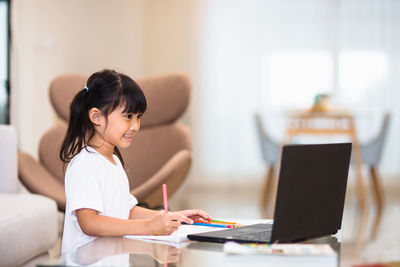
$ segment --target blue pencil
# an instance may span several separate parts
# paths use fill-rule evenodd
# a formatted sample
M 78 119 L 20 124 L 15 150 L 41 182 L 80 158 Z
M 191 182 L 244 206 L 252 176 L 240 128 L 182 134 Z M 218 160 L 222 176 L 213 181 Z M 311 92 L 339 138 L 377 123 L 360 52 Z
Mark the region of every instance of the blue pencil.
M 193 225 L 205 226 L 214 227 L 228 228 L 232 228 L 231 227 L 230 225 L 216 224 L 206 223 L 194 222 Z

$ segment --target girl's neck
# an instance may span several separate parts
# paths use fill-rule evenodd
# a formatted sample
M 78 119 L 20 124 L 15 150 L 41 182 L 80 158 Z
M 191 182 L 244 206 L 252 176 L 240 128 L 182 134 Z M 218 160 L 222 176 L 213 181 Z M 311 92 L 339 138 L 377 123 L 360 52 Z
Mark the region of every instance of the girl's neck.
M 113 157 L 114 150 L 115 146 L 109 143 L 101 137 L 96 134 L 88 141 L 88 145 L 95 149 L 98 152 L 110 161 L 115 165 L 116 163 Z

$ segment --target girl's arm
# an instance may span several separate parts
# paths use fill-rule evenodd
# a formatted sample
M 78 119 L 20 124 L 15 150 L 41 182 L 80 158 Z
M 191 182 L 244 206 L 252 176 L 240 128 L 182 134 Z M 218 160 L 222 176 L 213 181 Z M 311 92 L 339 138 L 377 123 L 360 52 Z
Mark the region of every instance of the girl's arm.
M 159 211 L 143 208 L 144 207 L 134 206 L 130 211 L 129 219 L 148 219 L 154 216 Z
M 135 207 L 131 209 L 129 219 L 148 219 L 152 217 L 157 213 L 160 211 L 158 211 L 153 210 L 144 208 L 137 206 L 135 206 Z M 200 218 L 202 218 L 206 220 L 211 220 L 211 217 L 205 212 L 201 210 L 195 209 L 191 210 L 185 210 L 173 212 L 168 212 L 170 213 L 174 213 L 184 217 L 187 218 L 194 220 Z M 185 222 L 190 223 L 186 219 Z
M 209 215 L 203 211 L 199 210 L 188 210 L 173 212 L 156 211 L 138 207 L 134 207 L 131 211 L 129 220 L 100 215 L 98 211 L 84 208 L 76 210 L 79 225 L 84 233 L 90 236 L 113 236 L 138 235 L 169 234 L 178 229 L 182 222 L 192 224 L 194 219 L 198 218 L 211 219 Z
M 83 208 L 76 211 L 79 225 L 84 233 L 91 236 L 113 236 L 136 235 L 169 234 L 178 229 L 181 222 L 191 223 L 192 220 L 183 215 L 178 213 L 166 213 L 162 211 L 155 212 L 151 218 L 143 219 L 128 220 L 99 215 L 97 210 Z

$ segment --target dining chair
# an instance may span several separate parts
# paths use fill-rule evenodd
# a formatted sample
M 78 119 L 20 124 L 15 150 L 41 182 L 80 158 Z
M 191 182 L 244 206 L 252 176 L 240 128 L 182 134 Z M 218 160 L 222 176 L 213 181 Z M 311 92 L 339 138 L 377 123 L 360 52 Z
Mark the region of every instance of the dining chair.
M 267 132 L 264 124 L 260 114 L 256 113 L 255 115 L 256 129 L 263 160 L 267 169 L 264 180 L 264 184 L 262 188 L 260 203 L 260 212 L 263 218 L 269 216 L 267 215 L 272 215 L 270 211 L 272 210 L 271 195 L 276 182 L 275 180 L 276 173 L 276 169 L 275 169 L 279 162 L 281 150 L 281 144 L 273 140 Z M 268 208 L 271 207 L 271 210 Z
M 369 141 L 364 143 L 360 143 L 360 147 L 361 153 L 362 163 L 368 166 L 369 174 L 372 182 L 373 192 L 375 203 L 377 210 L 376 216 L 371 233 L 371 237 L 375 239 L 381 221 L 384 207 L 384 193 L 383 188 L 381 182 L 381 178 L 378 171 L 378 166 L 381 160 L 384 146 L 385 142 L 387 138 L 389 126 L 391 118 L 390 113 L 384 113 L 380 129 L 377 135 Z M 354 160 L 352 156 L 352 163 L 354 163 Z

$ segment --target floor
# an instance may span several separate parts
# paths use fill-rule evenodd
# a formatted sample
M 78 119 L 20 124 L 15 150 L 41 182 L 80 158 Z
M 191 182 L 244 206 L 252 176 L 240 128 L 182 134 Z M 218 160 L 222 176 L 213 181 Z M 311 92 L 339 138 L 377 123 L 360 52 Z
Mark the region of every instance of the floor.
M 355 244 L 358 220 L 357 199 L 355 192 L 355 188 L 350 185 L 347 193 L 344 214 L 342 232 L 341 267 L 353 266 L 361 264 L 386 263 L 391 263 L 390 266 L 400 266 L 400 178 L 396 181 L 392 181 L 388 184 L 384 184 L 385 196 L 385 207 L 383 217 L 376 238 L 367 240 L 359 249 Z M 244 186 L 205 186 L 185 186 L 184 190 L 178 191 L 176 195 L 170 198 L 170 208 L 174 210 L 193 208 L 199 208 L 207 211 L 210 215 L 219 217 L 232 218 L 260 218 L 260 213 L 257 205 L 260 192 L 260 184 L 252 184 Z M 370 231 L 375 211 L 371 202 L 368 219 L 369 223 L 367 237 Z

